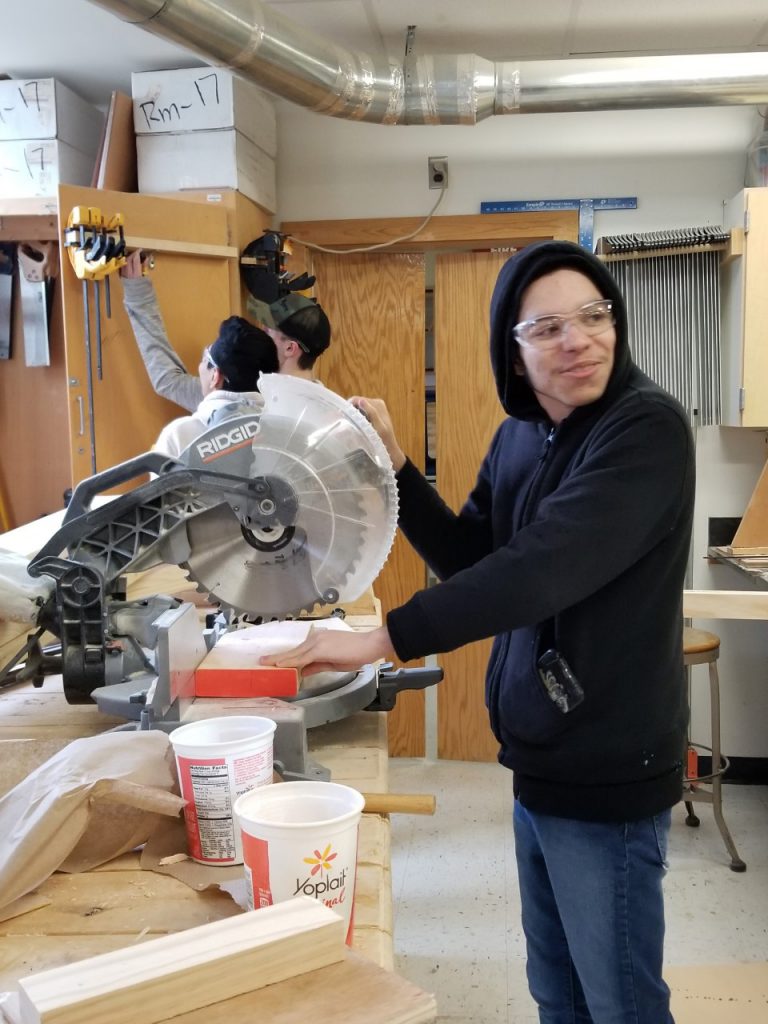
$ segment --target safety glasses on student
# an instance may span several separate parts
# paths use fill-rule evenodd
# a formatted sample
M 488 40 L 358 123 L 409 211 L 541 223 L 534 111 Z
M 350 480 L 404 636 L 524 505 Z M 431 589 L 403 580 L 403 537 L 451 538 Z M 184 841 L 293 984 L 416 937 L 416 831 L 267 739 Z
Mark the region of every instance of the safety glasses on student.
M 605 331 L 615 324 L 611 300 L 601 299 L 586 304 L 569 315 L 553 314 L 540 316 L 518 323 L 513 329 L 513 336 L 520 345 L 538 350 L 546 350 L 557 346 L 562 342 L 570 323 L 575 323 L 581 331 L 590 336 L 597 335 Z
M 202 357 L 202 361 L 206 364 L 207 368 L 211 369 L 218 370 L 219 368 L 212 356 L 209 347 L 206 347 L 203 351 Z

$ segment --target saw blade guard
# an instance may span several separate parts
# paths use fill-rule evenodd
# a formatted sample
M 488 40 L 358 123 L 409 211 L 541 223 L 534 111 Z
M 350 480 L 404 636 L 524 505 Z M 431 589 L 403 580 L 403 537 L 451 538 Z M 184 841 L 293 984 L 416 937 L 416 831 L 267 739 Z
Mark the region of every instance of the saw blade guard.
M 228 503 L 190 520 L 187 527 L 191 552 L 186 564 L 191 579 L 218 601 L 246 614 L 284 619 L 319 604 L 350 603 L 366 591 L 384 566 L 396 534 L 398 505 L 395 475 L 387 452 L 376 431 L 354 406 L 317 382 L 284 375 L 262 375 L 259 382 L 264 407 L 259 411 L 234 407 L 226 420 L 213 426 L 182 454 L 180 461 L 187 465 L 250 478 L 255 496 L 248 509 Z M 200 458 L 211 435 L 221 444 L 225 422 L 235 442 L 230 455 Z

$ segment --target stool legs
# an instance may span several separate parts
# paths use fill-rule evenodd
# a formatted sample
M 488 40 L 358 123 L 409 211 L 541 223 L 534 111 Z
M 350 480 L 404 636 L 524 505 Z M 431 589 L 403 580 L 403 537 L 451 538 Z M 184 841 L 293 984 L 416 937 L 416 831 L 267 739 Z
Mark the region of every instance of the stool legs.
M 720 703 L 719 680 L 717 663 L 713 661 L 708 666 L 709 670 L 712 734 L 712 801 L 714 817 L 731 858 L 731 871 L 742 872 L 746 870 L 746 864 L 739 856 L 734 842 L 722 813 L 722 764 L 720 744 Z
M 697 780 L 685 779 L 685 794 L 690 798 L 684 801 L 687 813 L 686 824 L 692 827 L 699 826 L 699 819 L 693 811 L 693 801 L 704 801 L 712 804 L 714 817 L 731 859 L 730 869 L 736 872 L 746 871 L 746 864 L 740 857 L 722 813 L 722 775 L 725 767 L 722 759 L 720 741 L 720 703 L 719 680 L 716 659 L 708 661 L 710 692 L 711 728 L 712 738 L 712 760 L 711 775 L 702 780 L 711 786 L 711 793 L 697 789 Z M 690 665 L 687 670 L 690 683 Z

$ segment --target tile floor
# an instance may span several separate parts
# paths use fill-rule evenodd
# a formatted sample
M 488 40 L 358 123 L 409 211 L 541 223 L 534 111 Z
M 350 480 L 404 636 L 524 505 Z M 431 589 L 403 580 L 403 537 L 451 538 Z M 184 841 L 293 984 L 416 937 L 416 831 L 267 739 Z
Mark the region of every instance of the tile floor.
M 392 864 L 396 966 L 400 974 L 437 996 L 440 1023 L 449 1024 L 537 1024 L 538 1017 L 526 987 L 524 942 L 521 929 L 511 826 L 511 774 L 497 765 L 415 759 L 390 760 L 390 789 L 394 792 L 430 792 L 438 798 L 434 817 L 392 815 Z M 709 807 L 697 803 L 701 827 L 687 828 L 682 804 L 674 810 L 666 885 L 667 927 L 666 959 L 669 964 L 729 963 L 768 960 L 768 787 L 728 785 L 724 794 L 724 815 L 748 871 L 734 874 Z

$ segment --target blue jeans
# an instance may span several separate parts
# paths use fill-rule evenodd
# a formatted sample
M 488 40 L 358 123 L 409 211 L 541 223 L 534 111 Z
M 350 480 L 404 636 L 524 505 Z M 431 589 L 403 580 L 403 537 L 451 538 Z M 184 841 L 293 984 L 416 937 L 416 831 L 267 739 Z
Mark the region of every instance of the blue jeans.
M 513 820 L 522 908 L 522 921 L 527 943 L 529 989 L 539 1008 L 540 1024 L 675 1024 L 669 1010 L 669 990 L 662 978 L 664 916 L 662 889 L 671 812 L 627 824 L 584 822 L 530 812 L 515 799 Z

